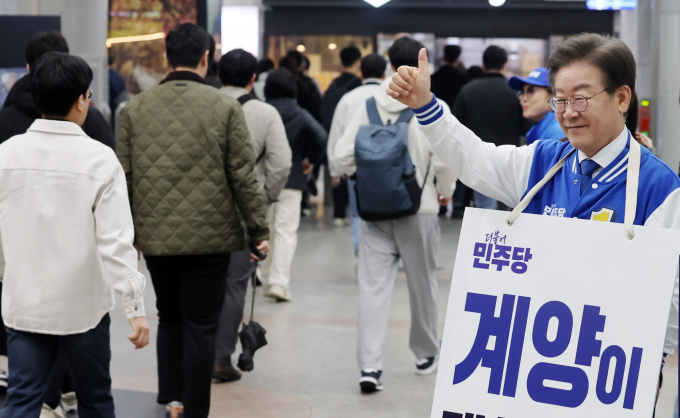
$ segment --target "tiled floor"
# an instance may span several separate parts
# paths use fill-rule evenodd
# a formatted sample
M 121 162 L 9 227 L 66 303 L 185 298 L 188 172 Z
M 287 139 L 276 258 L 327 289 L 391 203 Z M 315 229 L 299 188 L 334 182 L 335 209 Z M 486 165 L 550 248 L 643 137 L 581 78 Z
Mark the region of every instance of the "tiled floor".
M 325 227 L 308 220 L 303 222 L 299 236 L 299 244 L 294 263 L 292 285 L 293 303 L 277 304 L 263 297 L 260 289 L 256 301 L 256 320 L 266 328 L 269 344 L 256 354 L 254 370 L 237 383 L 213 385 L 211 417 L 265 417 L 298 418 L 309 417 L 396 418 L 429 417 L 435 382 L 435 375 L 422 377 L 414 375 L 414 359 L 408 347 L 408 332 L 410 320 L 407 287 L 402 273 L 397 281 L 392 300 L 389 327 L 385 343 L 384 392 L 369 396 L 360 395 L 358 384 L 358 373 L 355 358 L 357 294 L 354 259 L 349 229 L 334 229 L 327 220 Z M 119 303 L 113 316 L 112 335 L 113 356 L 112 371 L 115 388 L 154 393 L 157 384 L 155 346 L 135 352 L 125 337 L 129 328 Z M 439 257 L 440 269 L 437 274 L 440 290 L 440 323 L 443 323 L 461 221 L 442 220 L 442 242 Z M 666 377 L 656 418 L 671 418 L 677 387 L 677 357 L 673 357 L 665 368 Z M 157 324 L 152 287 L 149 280 L 145 296 L 154 338 Z M 136 401 L 153 402 L 153 396 L 138 397 Z M 122 418 L 139 417 L 125 414 Z

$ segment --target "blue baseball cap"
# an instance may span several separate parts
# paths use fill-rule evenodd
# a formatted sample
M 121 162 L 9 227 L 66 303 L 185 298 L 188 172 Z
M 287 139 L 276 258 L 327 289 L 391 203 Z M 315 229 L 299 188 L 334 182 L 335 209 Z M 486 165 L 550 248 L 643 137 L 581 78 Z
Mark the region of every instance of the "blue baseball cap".
M 543 87 L 550 87 L 549 79 L 548 75 L 549 73 L 547 68 L 543 67 L 539 67 L 531 72 L 528 77 L 524 78 L 513 76 L 509 81 L 509 86 L 513 89 L 518 91 L 522 90 L 525 84 Z

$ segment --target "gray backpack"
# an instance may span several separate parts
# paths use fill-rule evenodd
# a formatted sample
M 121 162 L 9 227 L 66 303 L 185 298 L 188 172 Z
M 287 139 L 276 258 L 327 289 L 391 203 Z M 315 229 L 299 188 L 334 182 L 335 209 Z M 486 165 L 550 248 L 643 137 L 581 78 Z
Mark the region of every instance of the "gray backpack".
M 361 218 L 366 221 L 374 221 L 396 219 L 416 214 L 420 208 L 422 188 L 417 184 L 415 170 L 408 149 L 408 140 L 409 122 L 414 115 L 411 109 L 405 109 L 394 124 L 383 125 L 377 107 L 375 98 L 371 97 L 366 102 L 370 124 L 361 126 L 357 135 L 355 147 L 356 173 L 352 178 L 355 182 L 358 211 Z M 429 165 L 422 184 L 426 182 L 430 169 Z

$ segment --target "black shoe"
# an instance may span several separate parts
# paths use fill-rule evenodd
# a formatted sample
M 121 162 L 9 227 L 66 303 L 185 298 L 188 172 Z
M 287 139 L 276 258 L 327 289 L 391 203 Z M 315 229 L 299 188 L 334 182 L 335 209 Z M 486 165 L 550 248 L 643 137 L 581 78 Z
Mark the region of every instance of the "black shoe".
M 373 369 L 366 369 L 361 372 L 361 376 L 359 384 L 363 393 L 372 393 L 378 391 L 382 391 L 383 387 L 382 383 L 380 379 L 382 371 L 378 371 Z
M 428 358 L 416 361 L 416 374 L 421 375 L 428 375 L 432 373 L 437 370 L 438 364 L 438 356 L 434 356 Z
M 225 366 L 226 365 L 215 364 L 212 377 L 215 383 L 220 383 L 236 381 L 240 380 L 242 376 L 242 373 L 230 364 Z

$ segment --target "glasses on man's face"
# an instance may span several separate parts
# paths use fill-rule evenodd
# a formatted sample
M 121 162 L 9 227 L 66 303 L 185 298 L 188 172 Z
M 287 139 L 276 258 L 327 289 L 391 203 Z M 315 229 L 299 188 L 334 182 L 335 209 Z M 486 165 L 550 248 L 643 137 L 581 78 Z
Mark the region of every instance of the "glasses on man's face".
M 90 89 L 88 89 L 85 95 L 85 97 L 89 100 L 91 99 L 93 95 L 93 91 Z
M 566 112 L 568 102 L 572 107 L 576 111 L 580 113 L 586 111 L 588 107 L 588 100 L 606 91 L 606 89 L 589 97 L 577 95 L 569 99 L 563 99 L 556 97 L 551 98 L 548 102 L 551 108 L 554 112 L 558 114 L 562 114 Z

